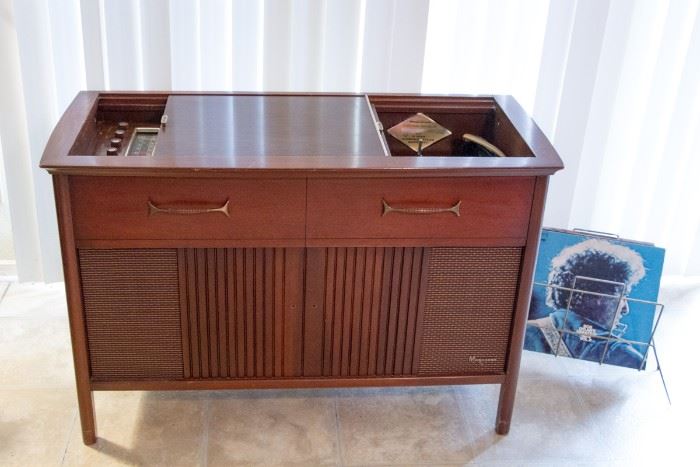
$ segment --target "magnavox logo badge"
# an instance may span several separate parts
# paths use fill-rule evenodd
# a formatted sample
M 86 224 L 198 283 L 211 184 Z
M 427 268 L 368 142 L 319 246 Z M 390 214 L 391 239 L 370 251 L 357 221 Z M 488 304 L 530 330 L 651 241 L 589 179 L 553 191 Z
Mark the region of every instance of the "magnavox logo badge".
M 469 363 L 476 363 L 480 365 L 483 365 L 487 363 L 494 363 L 498 361 L 499 360 L 495 357 L 486 358 L 474 356 L 469 356 Z

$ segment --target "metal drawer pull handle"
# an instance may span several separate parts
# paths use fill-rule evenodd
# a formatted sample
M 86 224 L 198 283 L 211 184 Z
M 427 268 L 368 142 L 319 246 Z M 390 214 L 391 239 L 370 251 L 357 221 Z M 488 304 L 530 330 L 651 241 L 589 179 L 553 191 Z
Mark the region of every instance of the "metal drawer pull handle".
M 150 199 L 148 202 L 149 216 L 159 213 L 168 214 L 185 215 L 189 215 L 209 213 L 220 212 L 224 214 L 225 216 L 230 217 L 228 208 L 229 206 L 229 200 L 227 199 L 225 203 L 221 207 L 215 208 L 163 208 L 156 206 Z
M 445 212 L 452 212 L 455 216 L 460 217 L 460 212 L 461 200 L 460 200 L 452 206 L 447 208 L 431 207 L 423 207 L 403 208 L 393 207 L 388 204 L 386 200 L 382 199 L 383 210 L 382 217 L 392 212 L 412 214 L 433 214 Z

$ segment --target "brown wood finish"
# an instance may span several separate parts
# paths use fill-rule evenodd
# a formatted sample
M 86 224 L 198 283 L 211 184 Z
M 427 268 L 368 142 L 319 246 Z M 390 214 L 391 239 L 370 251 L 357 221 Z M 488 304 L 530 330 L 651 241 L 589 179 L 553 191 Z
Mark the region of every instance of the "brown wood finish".
M 515 308 L 513 324 L 511 334 L 506 371 L 506 380 L 501 386 L 496 425 L 496 430 L 500 435 L 509 433 L 516 392 L 521 358 L 532 288 L 534 272 L 538 249 L 548 182 L 548 177 L 538 177 L 536 183 L 532 204 L 528 234 L 528 242 L 525 248 L 521 267 L 519 288 Z
M 389 100 L 419 112 L 429 103 L 431 108 L 448 108 L 468 113 L 474 108 L 499 108 L 517 131 L 517 138 L 530 149 L 534 157 L 509 157 L 504 159 L 439 157 L 387 157 L 381 153 L 368 157 L 354 145 L 348 146 L 342 156 L 319 156 L 318 154 L 333 154 L 332 148 L 327 148 L 317 132 L 292 136 L 305 140 L 307 145 L 320 148 L 317 154 L 292 156 L 268 152 L 263 156 L 247 156 L 233 157 L 229 154 L 216 153 L 203 142 L 199 154 L 208 153 L 208 157 L 190 154 L 176 156 L 161 153 L 159 158 L 137 157 L 108 157 L 91 155 L 69 155 L 75 141 L 99 100 L 122 100 L 139 99 L 144 96 L 163 96 L 163 94 L 82 91 L 63 114 L 49 141 L 40 165 L 51 172 L 92 175 L 173 176 L 191 176 L 195 170 L 198 177 L 257 177 L 283 174 L 285 178 L 293 174 L 309 177 L 369 177 L 398 175 L 402 177 L 442 176 L 447 177 L 531 175 L 549 175 L 563 167 L 562 162 L 546 137 L 515 100 L 509 96 L 477 97 L 453 96 L 371 95 L 370 100 L 376 104 Z M 346 134 L 348 122 L 354 125 L 367 120 L 362 114 L 353 117 L 333 118 L 326 122 L 328 132 L 334 134 Z M 269 106 L 254 116 L 256 128 L 264 128 L 277 111 Z M 288 113 L 301 121 L 309 117 L 301 107 Z M 276 95 L 306 96 L 309 100 L 329 94 L 281 94 Z M 234 95 L 249 96 L 262 100 L 265 95 L 238 93 Z M 170 93 L 169 95 L 191 95 L 194 93 Z M 246 154 L 242 147 L 236 154 Z M 209 93 L 213 96 L 230 94 Z M 368 105 L 367 114 L 372 114 Z
M 426 248 L 351 248 L 308 249 L 308 257 L 312 263 L 307 265 L 307 298 L 304 324 L 312 332 L 305 342 L 313 343 L 310 349 L 305 348 L 305 376 L 352 377 L 414 375 L 413 362 L 420 355 L 420 344 L 416 334 L 417 324 L 422 318 L 421 299 L 424 284 L 422 270 Z
M 375 157 L 384 155 L 368 106 L 363 96 L 347 96 L 318 95 L 313 97 L 289 95 L 245 95 L 231 96 L 177 95 L 170 98 L 164 111 L 169 117 L 168 124 L 163 129 L 156 148 L 155 158 L 202 158 L 202 164 L 208 166 L 216 159 L 236 161 L 241 158 L 259 159 L 271 156 L 297 158 L 301 156 L 324 158 L 345 158 L 348 154 L 348 148 L 352 148 L 353 157 Z
M 505 178 L 489 177 L 487 178 L 406 180 L 402 179 L 316 179 L 308 181 L 308 219 L 307 236 L 311 239 L 336 238 L 362 238 L 401 239 L 416 238 L 423 239 L 464 238 L 509 238 L 517 246 L 525 243 L 534 179 L 530 177 Z M 460 202 L 459 217 L 452 212 L 445 212 L 430 214 L 416 214 L 397 212 L 383 213 L 382 199 L 393 208 L 449 208 Z
M 466 376 L 415 377 L 411 376 L 385 377 L 313 378 L 296 378 L 220 379 L 180 380 L 151 380 L 100 382 L 93 382 L 91 388 L 96 391 L 151 390 L 155 391 L 172 390 L 221 390 L 244 389 L 317 388 L 385 387 L 478 384 L 501 384 L 506 380 L 503 375 L 474 375 Z
M 246 240 L 303 239 L 305 235 L 305 180 L 286 179 L 238 180 L 233 181 L 224 179 L 206 180 L 192 178 L 172 179 L 167 178 L 73 177 L 71 181 L 73 207 L 77 240 L 106 240 Z M 165 213 L 149 213 L 149 202 L 160 208 L 188 209 L 219 208 L 228 203 L 228 216 L 221 212 L 185 215 Z
M 511 97 L 310 94 L 138 93 L 81 92 L 62 116 L 47 145 L 41 164 L 54 178 L 83 439 L 87 445 L 96 442 L 92 390 L 154 390 L 382 386 L 449 384 L 501 384 L 496 430 L 506 434 L 510 425 L 548 176 L 562 168 L 561 160 L 540 130 Z M 444 157 L 436 145 L 436 157 L 412 157 L 380 130 L 417 111 L 433 115 L 455 132 L 472 131 L 496 142 L 511 158 Z M 168 124 L 161 129 L 154 157 L 104 156 L 105 138 L 118 121 L 158 123 L 161 111 L 168 113 Z M 450 212 L 415 214 L 392 212 L 382 216 L 382 198 L 395 208 L 446 208 L 461 200 L 459 218 Z M 163 210 L 219 208 L 228 200 L 230 218 L 220 212 L 193 214 L 149 213 L 149 202 Z
M 303 308 L 298 290 L 303 289 L 303 250 L 292 248 L 211 248 L 207 249 L 178 249 L 179 260 L 183 344 L 188 356 L 184 361 L 184 378 L 241 378 L 292 377 L 301 375 L 303 342 L 300 337 Z
M 509 156 L 533 156 L 532 151 L 518 135 L 517 131 L 500 106 L 497 100 L 468 98 L 469 106 L 465 110 L 464 99 L 460 106 L 460 101 L 452 97 L 445 99 L 426 97 L 381 96 L 371 98 L 378 117 L 385 128 L 390 128 L 414 114 L 419 107 L 423 113 L 428 113 L 441 125 L 447 127 L 458 137 L 465 133 L 480 135 L 492 142 Z M 452 149 L 451 138 L 446 138 L 426 148 L 423 154 L 427 157 L 445 156 L 450 154 Z M 415 156 L 412 150 L 402 143 L 389 135 L 386 135 L 386 140 L 392 156 Z
M 248 247 L 304 247 L 307 243 L 303 237 L 299 238 L 278 238 L 262 240 L 253 238 L 245 239 L 158 239 L 151 239 L 147 240 L 137 239 L 118 239 L 102 240 L 98 239 L 76 240 L 76 246 L 79 248 L 101 248 L 114 249 L 137 248 L 161 248 L 165 247 L 176 248 L 184 247 L 193 248 L 214 248 L 239 247 L 243 248 Z
M 244 248 L 80 249 L 79 258 L 93 382 L 147 379 L 183 379 L 317 377 L 445 376 L 503 374 L 521 258 L 521 248 L 477 248 L 350 247 L 344 248 Z
M 93 398 L 91 387 L 91 381 L 85 319 L 81 295 L 81 283 L 79 273 L 74 234 L 74 228 L 70 198 L 70 186 L 66 175 L 54 175 L 53 179 L 62 255 L 71 339 L 80 420 L 84 444 L 95 444 L 97 437 Z

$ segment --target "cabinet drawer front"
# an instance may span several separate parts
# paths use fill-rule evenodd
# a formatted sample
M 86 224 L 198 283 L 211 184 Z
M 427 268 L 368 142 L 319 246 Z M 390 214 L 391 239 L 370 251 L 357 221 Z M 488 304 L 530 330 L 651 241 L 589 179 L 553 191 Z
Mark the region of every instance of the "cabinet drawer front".
M 216 179 L 93 177 L 73 177 L 70 182 L 76 238 L 82 240 L 185 240 L 208 239 L 231 240 L 303 239 L 305 218 L 305 181 L 296 179 L 285 180 L 269 179 Z
M 534 177 L 473 177 L 457 179 L 328 179 L 308 180 L 308 223 L 307 236 L 311 239 L 449 239 L 463 239 L 488 238 L 511 239 L 513 245 L 523 245 L 525 241 L 534 185 Z

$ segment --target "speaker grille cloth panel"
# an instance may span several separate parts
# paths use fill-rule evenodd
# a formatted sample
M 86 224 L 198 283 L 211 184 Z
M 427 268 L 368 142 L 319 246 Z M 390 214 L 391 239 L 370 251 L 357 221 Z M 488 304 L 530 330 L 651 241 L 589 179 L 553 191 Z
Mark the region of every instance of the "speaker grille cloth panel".
M 143 378 L 156 379 L 175 379 L 183 377 L 183 370 L 181 344 L 177 254 L 175 249 L 136 249 L 100 250 L 80 249 L 79 254 L 80 270 L 86 319 L 91 370 L 93 380 L 118 380 Z
M 512 319 L 517 289 L 522 252 L 521 248 L 433 248 L 430 255 L 425 300 L 421 356 L 418 371 L 419 376 L 487 374 L 499 374 L 504 372 Z

